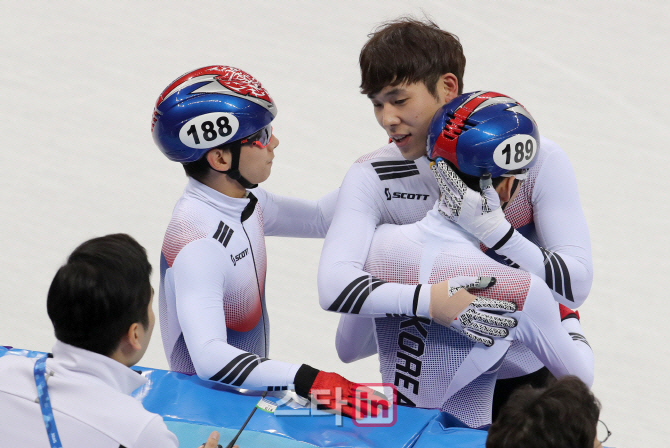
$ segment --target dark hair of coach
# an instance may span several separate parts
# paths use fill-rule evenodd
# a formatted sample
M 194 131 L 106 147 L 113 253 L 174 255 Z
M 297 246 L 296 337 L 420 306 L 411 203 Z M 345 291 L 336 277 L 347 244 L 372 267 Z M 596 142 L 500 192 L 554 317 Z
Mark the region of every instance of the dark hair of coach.
M 150 280 L 152 268 L 148 261 L 145 249 L 127 234 L 112 234 L 87 241 L 77 247 L 54 277 L 48 293 L 47 310 L 54 327 L 56 338 L 65 343 L 109 357 L 119 345 L 121 339 L 133 323 L 141 323 L 145 330 L 149 324 L 148 308 L 152 295 Z

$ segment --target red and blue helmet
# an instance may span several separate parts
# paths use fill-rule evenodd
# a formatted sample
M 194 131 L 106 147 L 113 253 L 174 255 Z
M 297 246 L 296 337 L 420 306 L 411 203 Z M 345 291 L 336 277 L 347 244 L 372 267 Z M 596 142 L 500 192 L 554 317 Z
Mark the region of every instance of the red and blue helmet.
M 243 139 L 270 125 L 277 113 L 277 108 L 266 89 L 252 76 L 237 68 L 226 66 L 208 66 L 185 74 L 174 81 L 162 92 L 155 105 L 152 121 L 152 135 L 155 142 L 160 149 L 170 160 L 184 163 L 198 160 L 211 149 L 223 144 Z
M 439 109 L 434 116 L 430 125 L 427 138 L 427 157 L 432 160 L 442 158 L 452 163 L 462 173 L 480 177 L 489 175 L 493 178 L 512 172 L 520 172 L 529 168 L 534 164 L 539 146 L 539 133 L 537 125 L 528 111 L 515 100 L 499 93 L 484 91 L 480 91 L 460 95 Z

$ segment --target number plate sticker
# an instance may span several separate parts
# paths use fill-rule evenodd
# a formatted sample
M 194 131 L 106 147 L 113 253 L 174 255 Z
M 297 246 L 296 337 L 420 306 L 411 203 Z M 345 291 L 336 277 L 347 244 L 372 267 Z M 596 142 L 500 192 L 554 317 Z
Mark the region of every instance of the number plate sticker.
M 195 117 L 184 124 L 180 130 L 179 135 L 180 141 L 187 146 L 193 148 L 211 148 L 225 143 L 233 138 L 236 134 L 239 128 L 239 121 L 235 116 L 229 113 L 219 112 L 214 112 Z
M 270 400 L 266 398 L 261 398 L 261 400 L 257 403 L 256 407 L 262 410 L 263 411 L 270 413 L 274 413 L 278 406 L 277 404 Z
M 509 170 L 521 169 L 531 163 L 537 152 L 537 142 L 533 136 L 525 134 L 519 134 L 508 138 L 499 144 L 494 151 L 493 156 L 494 163 L 501 168 Z

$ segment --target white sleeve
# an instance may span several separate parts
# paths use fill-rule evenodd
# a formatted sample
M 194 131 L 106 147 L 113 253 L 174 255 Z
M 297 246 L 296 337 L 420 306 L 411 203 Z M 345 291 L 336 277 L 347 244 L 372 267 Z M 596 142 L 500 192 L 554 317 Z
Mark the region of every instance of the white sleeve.
M 198 377 L 246 389 L 265 390 L 269 387 L 286 386 L 292 384 L 299 366 L 260 357 L 236 348 L 228 344 L 223 299 L 226 294 L 226 278 L 229 274 L 226 270 L 230 263 L 223 263 L 221 252 L 224 248 L 210 237 L 191 242 L 180 251 L 173 264 L 173 271 L 177 313 L 182 332 Z
M 149 423 L 141 433 L 133 446 L 139 448 L 153 448 L 157 447 L 166 448 L 179 448 L 179 442 L 176 436 L 170 431 L 168 429 L 161 416 L 156 415 Z
M 338 355 L 341 361 L 348 363 L 363 359 L 377 353 L 377 346 L 374 331 L 374 323 L 373 318 L 348 314 L 341 314 L 336 336 L 336 347 Z
M 372 316 L 384 316 L 388 314 L 417 315 L 417 310 L 427 310 L 430 299 L 430 285 L 405 285 L 397 283 L 388 283 L 378 279 L 367 273 L 363 269 L 376 227 L 381 223 L 381 212 L 374 199 L 378 197 L 365 174 L 363 164 L 353 164 L 346 176 L 340 189 L 333 220 L 323 245 L 318 272 L 318 288 L 320 304 L 323 309 L 336 312 L 358 314 Z
M 562 320 L 561 324 L 565 331 L 567 331 L 575 343 L 576 348 L 580 353 L 581 358 L 584 360 L 584 366 L 589 366 L 590 372 L 586 372 L 586 376 L 594 377 L 594 355 L 591 347 L 583 333 L 580 321 L 576 316 Z
M 577 375 L 589 388 L 593 384 L 594 374 L 594 358 L 590 347 L 581 333 L 574 335 L 562 325 L 558 305 L 553 298 L 546 284 L 536 276 L 531 275 L 531 285 L 522 311 L 515 313 L 519 323 L 515 330 L 515 337 L 527 346 L 550 371 L 556 378 L 568 375 Z
M 253 195 L 257 197 L 262 209 L 265 235 L 270 236 L 319 238 L 325 237 L 332 220 L 338 193 L 337 189 L 328 193 L 316 201 L 276 195 L 261 188 L 250 190 Z
M 532 194 L 533 216 L 535 227 L 541 247 L 537 246 L 515 230 L 512 236 L 502 247 L 495 249 L 497 253 L 504 256 L 520 266 L 524 270 L 543 278 L 552 291 L 555 300 L 570 308 L 577 308 L 586 300 L 592 284 L 593 274 L 590 238 L 587 224 L 580 202 L 575 174 L 566 154 L 561 150 L 556 150 L 547 156 L 537 176 Z

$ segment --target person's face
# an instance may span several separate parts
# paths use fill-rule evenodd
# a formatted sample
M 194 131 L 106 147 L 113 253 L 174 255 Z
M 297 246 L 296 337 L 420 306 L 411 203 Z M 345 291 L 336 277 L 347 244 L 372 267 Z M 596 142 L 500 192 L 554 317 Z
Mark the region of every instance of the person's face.
M 246 144 L 241 147 L 239 167 L 239 170 L 243 177 L 252 183 L 259 184 L 267 180 L 271 172 L 272 162 L 274 158 L 274 149 L 278 146 L 279 140 L 273 134 L 268 144 L 265 148 L 261 148 L 259 144 Z
M 427 134 L 430 123 L 436 111 L 447 102 L 453 99 L 456 95 L 446 91 L 441 80 L 437 85 L 437 97 L 430 93 L 423 82 L 393 86 L 387 86 L 371 98 L 377 120 L 397 146 L 405 159 L 415 160 L 425 155 Z

